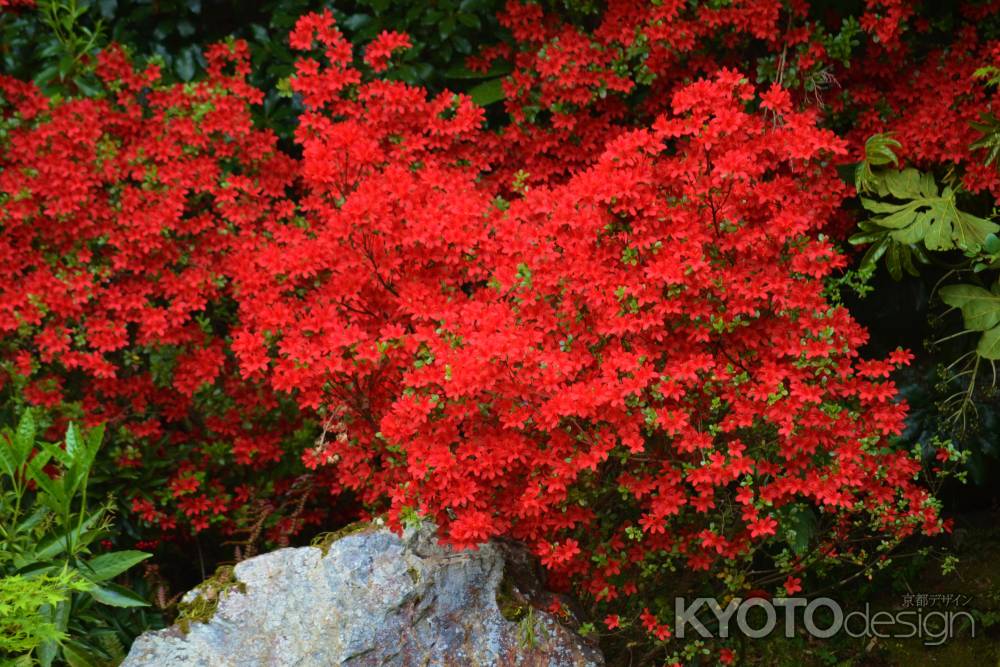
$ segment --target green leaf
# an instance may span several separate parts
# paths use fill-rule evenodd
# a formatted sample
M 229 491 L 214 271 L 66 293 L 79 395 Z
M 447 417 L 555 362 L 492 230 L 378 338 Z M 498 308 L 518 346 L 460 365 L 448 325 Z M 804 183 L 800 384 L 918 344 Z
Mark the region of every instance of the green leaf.
M 68 599 L 64 599 L 57 603 L 55 607 L 53 617 L 56 628 L 64 633 L 68 629 L 71 607 Z
M 372 17 L 370 15 L 358 13 L 347 17 L 341 23 L 344 27 L 350 31 L 356 31 L 368 24 L 372 21 Z
M 4 472 L 12 479 L 16 479 L 20 468 L 19 464 L 15 457 L 16 446 L 10 438 L 5 434 L 0 442 L 0 465 L 2 465 Z
M 475 104 L 482 106 L 487 106 L 504 99 L 505 95 L 502 85 L 503 78 L 496 78 L 484 82 L 477 85 L 470 90 L 469 94 Z
M 16 532 L 21 533 L 26 533 L 32 530 L 37 526 L 50 514 L 50 510 L 42 505 L 32 508 L 31 513 L 22 521 L 17 525 Z
M 884 236 L 879 242 L 869 247 L 862 259 L 859 266 L 863 270 L 869 270 L 873 269 L 878 261 L 886 252 L 891 243 L 889 236 Z
M 44 667 L 50 667 L 57 656 L 59 652 L 59 644 L 53 640 L 47 640 L 36 651 L 37 657 L 40 663 Z M 51 615 L 53 623 L 58 630 L 65 632 L 68 625 L 68 618 L 69 606 L 65 601 L 57 604 L 55 608 L 51 608 Z
M 920 197 L 933 197 L 938 193 L 931 180 L 932 188 L 930 192 L 921 191 L 921 175 L 916 169 L 908 168 L 901 171 L 887 171 L 884 175 L 884 182 L 890 194 L 899 199 L 914 199 Z
M 970 150 L 985 149 L 986 153 L 985 165 L 990 165 L 997 161 L 1000 156 L 1000 121 L 993 114 L 984 112 L 980 114 L 981 122 L 972 122 L 969 124 L 983 135 L 980 138 L 970 145 Z
M 914 217 L 913 221 L 910 225 L 891 234 L 892 238 L 899 243 L 910 245 L 914 245 L 924 240 L 927 234 L 930 229 L 933 218 L 929 211 L 920 211 Z
M 47 640 L 40 646 L 36 650 L 37 659 L 42 667 L 51 667 L 52 664 L 58 652 L 58 644 L 53 640 Z
M 893 149 L 901 146 L 900 142 L 891 137 L 891 133 L 880 133 L 872 136 L 866 141 L 865 148 L 865 157 L 866 161 L 875 166 L 883 166 L 891 163 L 894 165 L 898 164 L 898 159 Z
M 910 276 L 917 277 L 920 275 L 913 262 L 913 256 L 914 254 L 912 250 L 913 246 L 905 245 L 901 247 L 900 255 L 901 257 L 902 267 Z
M 56 78 L 59 73 L 58 68 L 54 63 L 44 68 L 35 76 L 34 81 L 43 91 L 50 92 L 51 90 L 47 84 Z
M 456 28 L 456 19 L 452 16 L 447 16 L 438 23 L 439 34 L 442 40 L 445 40 L 449 38 Z
M 132 550 L 127 551 L 120 551 L 102 554 L 91 559 L 80 567 L 80 572 L 87 578 L 96 582 L 101 582 L 110 580 L 150 557 L 153 554 Z
M 138 607 L 149 606 L 149 603 L 143 598 L 127 588 L 113 584 L 105 584 L 100 586 L 96 586 L 87 592 L 98 602 L 109 606 L 120 607 Z
M 873 221 L 883 228 L 895 230 L 904 229 L 914 223 L 917 214 L 919 210 L 920 204 L 908 204 L 904 205 L 890 205 L 894 207 L 889 214 L 881 218 L 873 219 Z
M 196 72 L 196 63 L 195 54 L 190 48 L 181 51 L 174 60 L 174 69 L 179 79 L 186 82 L 192 80 Z
M 991 221 L 957 210 L 954 191 L 949 186 L 939 193 L 938 188 L 931 175 L 909 168 L 901 171 L 890 171 L 880 176 L 882 185 L 886 194 L 905 202 L 897 203 L 861 198 L 861 205 L 876 216 L 867 221 L 877 229 L 889 230 L 889 235 L 896 243 L 912 246 L 922 243 L 930 250 L 946 250 L 959 249 L 964 251 L 979 252 L 990 235 L 1000 231 L 1000 227 Z
M 41 543 L 35 551 L 34 555 L 35 559 L 40 561 L 49 560 L 65 552 L 67 545 L 67 535 L 56 535 Z M 81 537 L 86 537 L 91 529 L 98 525 L 104 514 L 104 509 L 99 509 L 88 516 L 81 524 L 69 531 L 69 545 L 78 545 L 82 542 Z
M 10 663 L 10 667 L 34 667 L 35 663 L 30 654 L 20 656 L 15 659 Z
M 75 465 L 78 476 L 77 482 L 86 480 L 89 476 L 91 469 L 96 458 L 103 439 L 105 428 L 103 424 L 89 430 L 83 440 L 83 448 L 79 456 L 76 458 Z
M 19 465 L 23 465 L 27 460 L 35 444 L 36 429 L 36 425 L 33 414 L 31 410 L 27 410 L 22 416 L 17 429 L 15 440 L 15 453 L 19 461 Z
M 65 451 L 71 461 L 78 458 L 84 451 L 84 447 L 79 430 L 75 423 L 71 422 L 67 429 L 65 440 Z
M 102 91 L 101 87 L 93 83 L 84 76 L 78 76 L 73 79 L 73 83 L 82 94 L 87 97 L 98 97 Z
M 457 16 L 458 21 L 465 26 L 476 30 L 481 29 L 482 26 L 481 21 L 477 15 L 468 13 L 459 13 Z
M 883 167 L 890 164 L 898 166 L 898 158 L 893 150 L 901 145 L 888 134 L 877 134 L 867 139 L 865 147 L 865 159 L 857 165 L 854 171 L 854 183 L 858 192 L 866 192 L 881 188 L 883 184 L 873 172 L 871 167 Z
M 63 657 L 70 667 L 98 667 L 102 662 L 98 657 L 93 655 L 84 645 L 76 641 L 71 640 L 66 642 L 62 645 Z
M 984 248 L 988 253 L 993 254 L 1000 253 L 1000 237 L 993 233 L 987 234 L 984 244 Z
M 977 345 L 977 354 L 983 358 L 991 360 L 1000 360 L 1000 327 L 995 327 L 983 333 Z
M 50 443 L 40 442 L 37 446 L 52 459 L 58 462 L 59 465 L 63 467 L 70 465 L 70 457 L 66 451 L 61 447 Z
M 802 505 L 795 505 L 790 513 L 787 520 L 782 523 L 795 532 L 789 542 L 792 549 L 798 556 L 807 553 L 811 540 L 815 536 L 817 525 L 816 518 L 812 510 Z
M 964 324 L 968 329 L 976 331 L 985 331 L 994 327 L 1000 323 L 1000 297 L 981 287 L 969 284 L 943 286 L 939 291 L 940 298 L 947 305 L 959 308 L 962 312 Z
M 966 249 L 980 249 L 986 241 L 988 236 L 1000 230 L 1000 226 L 988 220 L 960 211 L 959 215 L 963 232 L 970 240 L 964 243 L 959 242 L 959 248 Z
M 892 213 L 898 211 L 900 207 L 898 204 L 878 201 L 869 198 L 861 197 L 860 200 L 864 208 L 874 213 L 881 213 L 879 214 Z
M 52 455 L 48 452 L 44 451 L 38 453 L 27 466 L 28 477 L 33 480 L 47 498 L 41 498 L 42 502 L 52 503 L 53 509 L 63 508 L 68 501 L 61 484 L 55 482 L 43 469 Z
M 17 570 L 14 574 L 28 578 L 38 577 L 48 575 L 57 575 L 65 565 L 57 565 L 35 562 Z
M 885 256 L 885 264 L 888 271 L 893 280 L 898 281 L 902 279 L 902 270 L 900 254 L 900 245 L 896 244 L 890 244 Z
M 879 232 L 875 233 L 860 233 L 852 235 L 847 241 L 853 245 L 866 245 L 880 241 L 886 238 L 886 234 L 883 232 Z

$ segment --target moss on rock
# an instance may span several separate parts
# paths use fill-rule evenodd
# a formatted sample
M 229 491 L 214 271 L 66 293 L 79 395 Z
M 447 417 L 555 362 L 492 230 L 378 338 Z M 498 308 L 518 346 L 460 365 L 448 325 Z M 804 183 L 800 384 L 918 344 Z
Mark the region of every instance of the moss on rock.
M 497 588 L 495 596 L 498 608 L 502 617 L 507 620 L 513 622 L 519 622 L 529 614 L 530 610 L 530 606 L 517 591 L 512 581 L 505 576 Z
M 218 568 L 215 573 L 199 585 L 195 590 L 195 595 L 192 599 L 178 603 L 178 616 L 175 623 L 185 635 L 189 630 L 193 622 L 207 623 L 215 614 L 222 594 L 232 590 L 236 590 L 241 593 L 246 593 L 246 585 L 236 578 L 233 566 L 226 565 Z
M 359 521 L 348 524 L 337 530 L 318 534 L 310 543 L 313 547 L 319 548 L 324 556 L 326 556 L 332 544 L 350 535 L 365 532 L 372 532 L 380 528 L 375 523 L 368 521 Z

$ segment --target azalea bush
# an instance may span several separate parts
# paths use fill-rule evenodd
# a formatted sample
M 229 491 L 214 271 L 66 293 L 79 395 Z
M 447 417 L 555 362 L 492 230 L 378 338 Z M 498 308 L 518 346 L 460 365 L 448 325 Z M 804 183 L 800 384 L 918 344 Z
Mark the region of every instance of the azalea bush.
M 868 2 L 855 11 L 766 0 L 729 2 L 508 3 L 495 13 L 482 3 L 454 6 L 455 29 L 421 37 L 428 22 L 374 4 L 342 22 L 329 10 L 299 17 L 274 72 L 239 38 L 206 48 L 203 77 L 171 71 L 122 47 L 85 42 L 59 90 L 7 76 L 0 79 L 0 362 L 6 403 L 44 410 L 54 422 L 106 423 L 110 440 L 96 484 L 120 498 L 125 538 L 146 548 L 198 550 L 202 560 L 237 559 L 355 517 L 385 513 L 395 529 L 418 515 L 436 523 L 440 539 L 465 549 L 499 536 L 524 541 L 547 568 L 552 584 L 581 602 L 586 628 L 617 656 L 640 646 L 642 663 L 733 660 L 735 647 L 672 640 L 673 595 L 795 594 L 833 573 L 883 567 L 900 541 L 949 530 L 934 490 L 965 455 L 939 437 L 910 446 L 903 438 L 907 409 L 891 376 L 914 355 L 892 342 L 877 356 L 836 286 L 854 281 L 847 237 L 860 221 L 861 283 L 882 260 L 898 276 L 931 250 L 995 258 L 997 225 L 990 220 L 998 185 L 988 112 L 996 90 L 975 73 L 996 57 L 997 12 L 974 3 L 935 13 L 906 1 Z M 287 100 L 295 122 L 270 123 L 265 110 L 274 99 Z M 421 71 L 425 55 L 437 67 L 468 51 L 442 78 Z M 66 34 L 96 34 L 78 11 Z
M 276 443 L 300 427 L 298 415 L 267 389 L 237 380 L 223 342 L 235 312 L 222 265 L 230 258 L 240 227 L 280 213 L 274 200 L 282 196 L 292 167 L 290 159 L 276 152 L 274 135 L 252 129 L 247 103 L 260 95 L 224 70 L 235 57 L 245 67 L 236 46 L 221 45 L 210 52 L 212 79 L 149 91 L 159 75 L 156 66 L 135 72 L 118 49 L 103 52 L 95 72 L 107 82 L 106 96 L 78 99 L 52 105 L 28 86 L 9 80 L 0 85 L 7 103 L 4 121 L 3 216 L 5 251 L 22 260 L 5 263 L 2 315 L 10 385 L 30 403 L 91 424 L 110 422 L 116 432 L 112 450 L 121 482 L 132 478 L 131 507 L 142 520 L 168 533 L 181 515 L 200 529 L 252 496 L 266 494 L 224 479 L 233 459 L 251 468 L 274 463 L 286 455 Z M 215 455 L 223 438 L 236 443 L 224 459 Z M 240 191 L 252 178 L 258 181 L 253 197 Z
M 778 547 L 787 591 L 798 591 L 801 571 L 835 554 L 837 541 L 870 524 L 894 539 L 941 529 L 936 503 L 914 480 L 921 465 L 887 443 L 902 430 L 903 411 L 886 376 L 910 354 L 862 362 L 856 353 L 866 336 L 845 311 L 824 299 L 822 279 L 844 260 L 817 232 L 839 208 L 847 187 L 823 165 L 846 153 L 845 143 L 815 126 L 816 115 L 794 111 L 789 94 L 777 87 L 761 92 L 764 113 L 747 112 L 756 93 L 740 74 L 729 71 L 680 89 L 651 128 L 619 134 L 590 168 L 549 187 L 518 184 L 510 198 L 482 186 L 483 157 L 475 152 L 478 114 L 468 99 L 444 96 L 424 101 L 421 92 L 402 84 L 362 83 L 343 57 L 345 43 L 328 16 L 303 20 L 292 42 L 306 48 L 314 35 L 327 61 L 305 60 L 291 86 L 303 93 L 304 215 L 267 234 L 236 286 L 248 328 L 233 338 L 244 374 L 263 375 L 335 424 L 334 435 L 306 455 L 309 464 L 336 469 L 340 483 L 373 504 L 388 496 L 390 519 L 416 513 L 433 519 L 444 539 L 465 547 L 504 534 L 531 544 L 557 580 L 572 583 L 608 613 L 607 629 L 635 626 L 664 641 L 671 633 L 656 591 L 682 586 L 670 572 L 731 571 L 731 593 L 753 584 L 744 573 L 758 549 Z M 823 526 L 810 536 L 800 524 Z

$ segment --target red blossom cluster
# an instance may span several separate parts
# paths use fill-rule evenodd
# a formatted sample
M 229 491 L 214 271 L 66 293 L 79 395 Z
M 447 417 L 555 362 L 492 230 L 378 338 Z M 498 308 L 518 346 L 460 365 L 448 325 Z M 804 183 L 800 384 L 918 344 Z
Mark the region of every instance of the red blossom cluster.
M 12 9 L 33 7 L 36 4 L 34 0 L 0 0 L 0 13 L 5 9 Z
M 647 129 L 618 133 L 592 165 L 563 182 L 533 187 L 508 202 L 480 186 L 479 115 L 465 98 L 448 96 L 428 100 L 404 84 L 366 83 L 337 99 L 329 80 L 351 80 L 328 21 L 313 25 L 329 64 L 306 61 L 294 83 L 310 108 L 302 123 L 304 195 L 301 220 L 267 234 L 237 283 L 246 331 L 237 340 L 247 374 L 269 372 L 278 390 L 294 389 L 306 406 L 335 405 L 348 435 L 326 445 L 321 460 L 334 462 L 341 483 L 372 501 L 388 494 L 391 518 L 408 508 L 432 517 L 448 540 L 467 546 L 497 535 L 512 535 L 533 545 L 551 571 L 586 577 L 589 592 L 613 600 L 647 560 L 664 551 L 682 554 L 689 568 L 708 569 L 719 559 L 738 557 L 776 533 L 779 508 L 806 499 L 834 515 L 867 507 L 898 534 L 940 527 L 927 493 L 912 481 L 919 465 L 903 453 L 886 453 L 879 443 L 901 430 L 904 410 L 884 374 L 906 354 L 886 362 L 858 361 L 856 350 L 867 337 L 844 310 L 823 299 L 821 278 L 844 263 L 833 247 L 815 235 L 840 205 L 847 187 L 825 165 L 846 153 L 844 141 L 816 126 L 816 113 L 796 111 L 788 94 L 776 86 L 761 96 L 766 113 L 747 112 L 755 92 L 738 73 L 726 71 L 678 90 L 670 108 Z M 714 530 L 708 518 L 724 508 L 740 518 Z M 635 545 L 626 536 L 633 525 L 644 535 Z M 596 553 L 606 565 L 596 570 L 589 565 Z
M 301 158 L 284 155 L 272 133 L 254 128 L 249 110 L 262 96 L 244 81 L 249 69 L 246 47 L 238 41 L 209 50 L 210 76 L 199 83 L 164 86 L 155 67 L 137 72 L 115 48 L 102 54 L 98 68 L 107 90 L 97 98 L 48 100 L 28 84 L 0 78 L 0 327 L 8 382 L 21 382 L 28 401 L 114 424 L 119 465 L 157 471 L 130 501 L 133 513 L 169 532 L 218 524 L 231 532 L 235 513 L 257 499 L 289 494 L 312 468 L 310 483 L 332 494 L 347 489 L 373 510 L 386 510 L 394 526 L 415 512 L 436 522 L 443 539 L 465 547 L 503 535 L 529 543 L 555 578 L 598 602 L 608 631 L 635 624 L 660 641 L 672 636 L 668 621 L 649 608 L 649 592 L 668 585 L 676 564 L 694 573 L 719 569 L 787 539 L 789 516 L 805 507 L 822 520 L 815 551 L 834 559 L 861 524 L 896 539 L 944 528 L 932 497 L 915 480 L 920 462 L 890 446 L 906 414 L 888 374 L 911 357 L 900 351 L 881 361 L 858 356 L 868 334 L 824 293 L 824 279 L 846 263 L 825 231 L 851 192 L 834 167 L 853 159 L 866 135 L 889 129 L 912 137 L 905 159 L 968 162 L 969 121 L 991 96 L 970 74 L 999 48 L 964 27 L 963 45 L 932 53 L 901 78 L 900 63 L 913 56 L 901 38 L 913 16 L 911 1 L 871 2 L 861 27 L 878 38 L 864 75 L 838 70 L 807 18 L 807 3 L 764 0 L 702 3 L 617 0 L 590 30 L 546 14 L 540 4 L 510 2 L 501 20 L 514 41 L 489 49 L 470 64 L 485 69 L 502 57 L 515 66 L 504 84 L 509 125 L 487 130 L 483 110 L 464 95 L 438 93 L 362 73 L 352 47 L 328 13 L 303 16 L 290 38 L 302 54 L 289 85 L 305 107 L 295 135 Z M 740 53 L 748 42 L 801 72 L 831 69 L 853 92 L 823 105 L 802 84 L 751 86 Z M 380 73 L 410 38 L 386 32 L 363 50 L 368 69 Z M 286 535 L 321 515 L 300 505 L 273 532 Z M 997 175 L 968 166 L 967 185 L 1000 192 Z M 301 451 L 303 423 L 326 423 L 317 445 Z M 835 114 L 855 115 L 845 140 L 823 125 Z M 803 562 L 777 580 L 789 595 L 801 590 Z
M 264 233 L 236 282 L 243 328 L 234 340 L 246 376 L 267 376 L 278 391 L 294 391 L 305 407 L 330 409 L 345 426 L 342 435 L 311 454 L 310 464 L 332 463 L 340 483 L 371 503 L 387 496 L 392 520 L 414 511 L 437 522 L 442 538 L 464 546 L 505 534 L 531 544 L 550 571 L 605 602 L 638 594 L 643 571 L 667 554 L 696 571 L 744 557 L 776 535 L 784 508 L 805 502 L 820 509 L 841 532 L 861 510 L 895 537 L 942 528 L 930 495 L 913 481 L 920 465 L 906 453 L 885 449 L 886 439 L 901 432 L 904 410 L 887 375 L 908 353 L 880 362 L 857 358 L 866 335 L 844 309 L 826 302 L 822 280 L 844 260 L 818 232 L 837 212 L 848 190 L 829 166 L 849 153 L 846 142 L 819 128 L 817 112 L 798 110 L 788 92 L 776 86 L 760 94 L 761 111 L 749 110 L 757 94 L 741 75 L 729 70 L 676 89 L 667 108 L 646 129 L 611 130 L 591 165 L 545 183 L 503 185 L 481 175 L 510 156 L 494 154 L 477 109 L 462 95 L 427 99 L 422 91 L 398 83 L 366 82 L 351 68 L 346 43 L 326 15 L 301 22 L 292 42 L 304 49 L 314 37 L 320 57 L 303 60 L 292 83 L 308 107 L 297 136 L 303 148 L 301 204 L 297 218 Z M 662 640 L 670 630 L 646 611 L 641 624 Z
M 87 423 L 109 422 L 119 427 L 114 447 L 120 467 L 146 469 L 148 479 L 166 475 L 166 488 L 152 480 L 139 486 L 200 529 L 241 503 L 225 482 L 231 461 L 258 468 L 282 458 L 281 441 L 299 422 L 274 417 L 278 400 L 269 386 L 242 380 L 226 343 L 234 309 L 226 264 L 233 262 L 242 230 L 256 229 L 288 208 L 284 196 L 297 165 L 277 150 L 275 136 L 252 127 L 249 104 L 258 102 L 261 94 L 244 84 L 248 52 L 237 42 L 208 50 L 210 77 L 201 83 L 163 87 L 156 66 L 137 72 L 117 48 L 102 53 L 96 70 L 109 89 L 106 97 L 51 101 L 18 80 L 0 80 L 6 136 L 0 162 L 0 257 L 0 332 L 9 351 L 8 375 L 26 383 L 22 391 L 30 403 L 53 408 L 70 403 Z M 155 522 L 166 531 L 177 525 L 174 517 L 160 511 Z M 220 458 L 215 443 L 230 443 L 231 454 Z M 220 388 L 225 398 L 212 399 Z

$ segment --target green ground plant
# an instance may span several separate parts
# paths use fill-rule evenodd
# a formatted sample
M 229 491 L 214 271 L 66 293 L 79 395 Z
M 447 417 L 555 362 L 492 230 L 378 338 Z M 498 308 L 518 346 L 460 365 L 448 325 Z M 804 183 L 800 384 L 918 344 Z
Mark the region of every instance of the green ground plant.
M 110 551 L 105 547 L 115 533 L 110 501 L 95 502 L 88 494 L 89 476 L 104 434 L 101 427 L 85 432 L 70 423 L 62 443 L 40 441 L 35 416 L 26 410 L 16 429 L 6 428 L 0 433 L 0 642 L 0 658 L 18 664 L 67 664 L 73 667 L 116 665 L 124 656 L 124 646 L 133 638 L 128 617 L 117 611 L 149 606 L 146 600 L 115 580 L 151 555 L 135 550 Z

